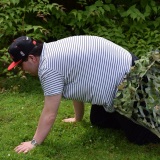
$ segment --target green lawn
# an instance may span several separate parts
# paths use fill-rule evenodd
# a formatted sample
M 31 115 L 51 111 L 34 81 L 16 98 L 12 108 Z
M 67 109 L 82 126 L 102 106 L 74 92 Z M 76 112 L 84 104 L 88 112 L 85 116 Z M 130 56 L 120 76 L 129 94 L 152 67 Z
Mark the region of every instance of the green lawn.
M 0 159 L 7 160 L 76 160 L 160 160 L 160 145 L 155 145 L 151 144 L 143 146 L 139 146 L 128 142 L 123 133 L 119 131 L 108 129 L 99 129 L 95 127 L 92 127 L 89 121 L 89 112 L 90 108 L 89 104 L 86 104 L 85 115 L 83 121 L 78 123 L 66 123 L 62 122 L 62 119 L 73 116 L 72 101 L 62 100 L 58 115 L 55 124 L 45 142 L 26 155 L 22 154 L 18 154 L 13 151 L 14 147 L 23 141 L 31 140 L 33 136 L 36 129 L 37 124 L 43 105 L 43 94 L 39 84 L 35 79 L 30 78 L 28 81 L 24 80 L 17 80 L 13 82 L 11 91 L 9 91 L 9 87 L 11 83 L 11 80 L 5 81 L 0 81 L 0 111 Z M 8 89 L 5 92 L 2 86 L 3 86 Z

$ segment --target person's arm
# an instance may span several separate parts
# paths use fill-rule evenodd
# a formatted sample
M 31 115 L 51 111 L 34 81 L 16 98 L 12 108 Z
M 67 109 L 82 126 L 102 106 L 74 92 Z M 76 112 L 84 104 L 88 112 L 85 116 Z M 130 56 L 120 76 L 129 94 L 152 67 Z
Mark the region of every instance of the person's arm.
M 82 120 L 83 119 L 84 111 L 84 103 L 79 101 L 73 101 L 75 116 L 76 117 L 64 119 L 63 122 L 77 122 Z
M 60 102 L 61 98 L 61 95 L 57 95 L 53 96 L 46 96 L 45 99 L 44 107 L 40 117 L 37 129 L 35 134 L 33 138 L 35 139 L 38 144 L 41 144 L 47 136 L 52 126 L 53 125 L 56 118 Z M 20 145 L 15 148 L 15 151 L 18 153 L 22 153 L 20 152 L 26 153 L 35 147 L 35 146 L 31 144 L 31 141 L 27 142 L 24 142 L 20 144 Z

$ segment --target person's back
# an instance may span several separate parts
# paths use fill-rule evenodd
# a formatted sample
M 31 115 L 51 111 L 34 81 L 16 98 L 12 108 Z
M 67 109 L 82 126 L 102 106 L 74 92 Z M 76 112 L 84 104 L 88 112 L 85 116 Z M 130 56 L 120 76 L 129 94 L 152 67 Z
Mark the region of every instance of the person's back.
M 110 41 L 100 37 L 92 36 L 72 36 L 74 37 L 64 38 L 64 39 L 49 43 L 44 43 L 39 69 L 39 75 L 44 91 L 44 95 L 52 95 L 62 93 L 65 98 L 78 100 L 81 101 L 90 102 L 93 104 L 98 104 L 102 105 L 111 107 L 110 109 L 106 106 L 106 110 L 112 110 L 112 101 L 115 96 L 117 89 L 117 87 L 124 77 L 130 70 L 132 59 L 130 53 L 126 50 Z

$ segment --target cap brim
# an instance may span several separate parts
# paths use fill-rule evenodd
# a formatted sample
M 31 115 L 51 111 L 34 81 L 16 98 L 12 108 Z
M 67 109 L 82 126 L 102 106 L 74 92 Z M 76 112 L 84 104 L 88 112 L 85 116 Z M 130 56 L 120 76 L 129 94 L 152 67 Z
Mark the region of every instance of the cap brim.
M 17 62 L 13 62 L 9 65 L 8 70 L 11 70 L 20 63 L 23 61 L 21 60 Z

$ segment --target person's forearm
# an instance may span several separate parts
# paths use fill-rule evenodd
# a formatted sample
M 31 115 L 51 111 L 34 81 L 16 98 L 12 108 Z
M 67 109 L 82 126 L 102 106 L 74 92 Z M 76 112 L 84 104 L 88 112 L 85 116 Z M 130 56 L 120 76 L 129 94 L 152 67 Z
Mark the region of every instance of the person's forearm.
M 38 144 L 41 144 L 47 136 L 51 128 L 54 123 L 54 121 L 55 121 L 59 106 L 61 97 L 61 95 L 57 95 L 53 96 L 49 96 L 45 97 L 45 102 L 43 110 L 39 120 L 38 126 L 35 134 L 33 138 L 36 140 Z
M 45 102 L 43 110 L 39 120 L 38 126 L 35 134 L 33 138 L 34 138 L 34 140 L 26 142 L 23 142 L 14 149 L 17 153 L 22 153 L 20 152 L 26 153 L 33 149 L 37 144 L 41 144 L 47 136 L 52 126 L 53 125 L 56 118 L 57 113 L 59 106 L 61 98 L 61 94 L 58 95 L 48 96 L 45 97 Z
M 75 120 L 77 121 L 81 121 L 83 119 L 84 111 L 84 103 L 79 101 L 73 101 L 74 108 L 75 116 Z
M 45 107 L 44 109 L 41 116 L 39 120 L 38 126 L 36 132 L 34 136 L 34 139 L 38 142 L 36 143 L 41 144 L 47 136 L 52 126 L 53 125 L 56 118 L 56 114 L 51 115 L 45 114 Z

